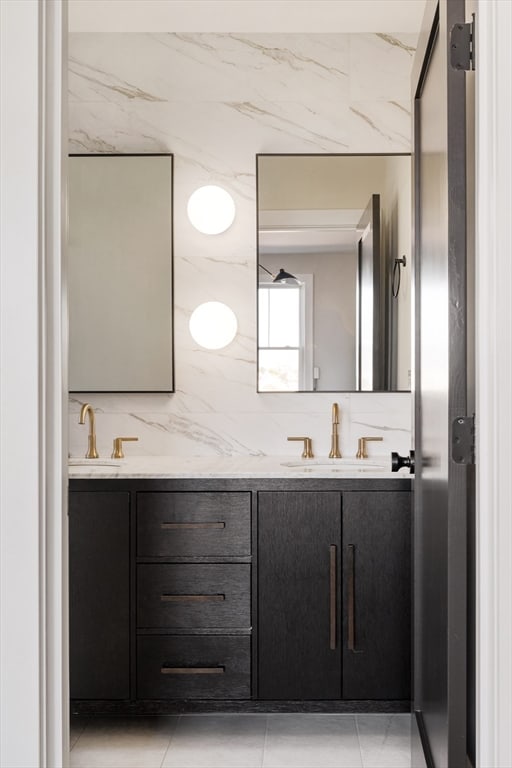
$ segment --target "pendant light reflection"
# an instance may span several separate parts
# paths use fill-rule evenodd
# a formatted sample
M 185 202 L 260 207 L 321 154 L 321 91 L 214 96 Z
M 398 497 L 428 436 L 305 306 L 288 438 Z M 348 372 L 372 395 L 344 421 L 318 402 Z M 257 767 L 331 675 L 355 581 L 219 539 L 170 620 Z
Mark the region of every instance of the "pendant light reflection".
M 282 268 L 280 268 L 279 273 L 275 274 L 261 264 L 259 264 L 259 267 L 269 274 L 273 278 L 273 282 L 275 283 L 296 284 L 300 285 L 300 281 L 296 277 L 291 274 L 287 272 Z
M 213 350 L 225 347 L 232 342 L 237 332 L 237 319 L 232 309 L 222 302 L 207 302 L 198 306 L 193 312 L 190 318 L 189 325 L 190 333 L 197 344 L 204 348 Z
M 232 196 L 224 189 L 215 185 L 206 185 L 195 190 L 189 198 L 187 206 L 187 215 L 192 225 L 200 232 L 206 234 L 219 234 L 227 230 L 234 221 L 236 209 Z

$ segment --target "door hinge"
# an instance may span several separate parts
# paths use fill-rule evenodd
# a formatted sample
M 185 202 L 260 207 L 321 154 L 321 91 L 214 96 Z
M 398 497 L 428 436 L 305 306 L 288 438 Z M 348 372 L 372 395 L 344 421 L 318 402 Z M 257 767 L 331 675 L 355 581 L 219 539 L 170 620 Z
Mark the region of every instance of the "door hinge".
M 475 69 L 475 15 L 474 13 L 472 22 L 455 24 L 451 29 L 450 38 L 450 64 L 453 69 L 466 71 Z
M 455 463 L 462 464 L 475 464 L 475 417 L 474 416 L 457 417 L 452 424 L 452 459 Z

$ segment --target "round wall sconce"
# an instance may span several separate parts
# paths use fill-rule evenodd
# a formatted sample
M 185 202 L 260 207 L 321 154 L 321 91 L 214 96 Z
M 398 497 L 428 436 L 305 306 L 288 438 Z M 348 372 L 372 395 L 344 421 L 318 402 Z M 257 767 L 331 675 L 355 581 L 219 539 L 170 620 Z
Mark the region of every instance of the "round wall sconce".
M 196 343 L 207 349 L 221 349 L 233 341 L 237 331 L 237 319 L 233 311 L 226 304 L 219 302 L 207 302 L 198 306 L 193 312 L 190 318 L 189 325 L 190 332 Z
M 236 208 L 233 198 L 225 189 L 215 185 L 207 185 L 197 189 L 189 198 L 187 206 L 187 212 L 190 222 L 197 230 L 205 234 L 220 234 L 229 228 L 234 220 Z

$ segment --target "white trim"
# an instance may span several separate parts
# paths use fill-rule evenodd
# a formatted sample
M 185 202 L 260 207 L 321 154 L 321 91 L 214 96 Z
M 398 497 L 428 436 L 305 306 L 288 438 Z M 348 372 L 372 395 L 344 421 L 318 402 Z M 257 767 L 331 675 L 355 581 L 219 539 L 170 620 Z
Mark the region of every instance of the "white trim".
M 316 382 L 314 375 L 314 274 L 301 274 L 297 273 L 296 277 L 298 278 L 300 285 L 300 353 L 299 389 L 305 391 L 314 391 Z
M 66 537 L 63 468 L 65 417 L 62 379 L 61 262 L 62 82 L 64 4 L 61 0 L 0 0 L 0 259 L 0 408 L 2 428 L 0 438 L 0 676 L 0 764 L 6 768 L 56 768 L 67 763 L 67 706 L 66 582 L 63 558 Z
M 478 768 L 509 768 L 512 764 L 512 599 L 512 482 L 511 459 L 512 408 L 510 388 L 512 377 L 512 213 L 512 158 L 510 138 L 512 131 L 512 61 L 510 41 L 512 37 L 512 3 L 501 0 L 485 0 L 479 3 L 477 17 L 477 221 L 476 297 L 477 393 L 477 762 Z
M 258 232 L 291 231 L 301 231 L 309 229 L 327 229 L 355 231 L 365 209 L 275 209 L 271 210 L 259 210 Z
M 66 0 L 46 0 L 44 7 L 43 41 L 45 54 L 42 101 L 44 113 L 44 127 L 42 141 L 43 172 L 44 186 L 41 191 L 44 233 L 43 340 L 42 358 L 44 390 L 43 410 L 45 417 L 44 427 L 45 537 L 46 542 L 44 611 L 45 623 L 45 703 L 45 767 L 68 765 L 69 755 L 69 663 L 68 640 L 68 573 L 67 478 L 68 432 L 67 425 L 68 403 L 67 364 L 67 305 L 63 267 L 63 259 L 67 212 L 66 186 L 67 174 L 67 6 Z

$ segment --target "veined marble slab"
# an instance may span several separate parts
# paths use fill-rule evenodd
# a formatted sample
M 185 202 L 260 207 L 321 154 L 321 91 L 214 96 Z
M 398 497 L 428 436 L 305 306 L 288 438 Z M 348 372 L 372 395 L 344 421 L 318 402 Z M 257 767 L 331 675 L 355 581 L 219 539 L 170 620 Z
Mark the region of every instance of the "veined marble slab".
M 209 479 L 220 478 L 334 478 L 338 479 L 351 478 L 398 478 L 409 477 L 408 471 L 403 469 L 396 473 L 391 472 L 390 457 L 379 456 L 368 460 L 343 459 L 339 460 L 319 457 L 314 459 L 292 459 L 288 456 L 261 456 L 207 457 L 149 456 L 144 457 L 131 457 L 120 460 L 116 460 L 116 464 L 102 464 L 100 460 L 96 461 L 83 459 L 83 464 L 77 465 L 78 457 L 70 459 L 73 463 L 69 468 L 69 478 L 88 478 L 92 479 L 111 478 L 169 478 Z
M 389 152 L 410 150 L 409 77 L 417 36 L 400 34 L 190 34 L 70 34 L 69 55 L 70 150 L 77 152 L 147 152 L 170 151 L 216 173 L 225 173 L 225 166 L 238 169 L 256 152 Z

